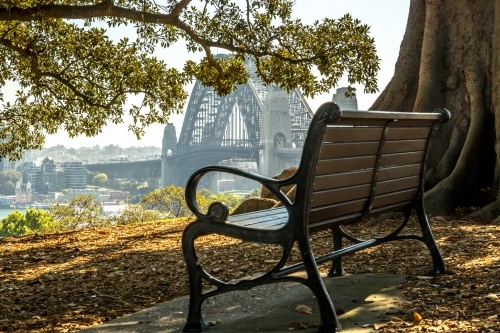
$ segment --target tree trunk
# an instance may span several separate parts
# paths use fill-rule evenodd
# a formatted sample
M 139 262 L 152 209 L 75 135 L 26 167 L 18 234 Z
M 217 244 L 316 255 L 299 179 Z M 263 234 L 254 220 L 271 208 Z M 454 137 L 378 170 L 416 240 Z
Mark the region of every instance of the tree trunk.
M 428 112 L 440 107 L 449 109 L 453 118 L 438 129 L 437 136 L 433 141 L 426 174 L 426 207 L 429 214 L 452 214 L 457 206 L 486 206 L 481 213 L 489 212 L 488 218 L 495 218 L 500 212 L 500 196 L 498 192 L 498 173 L 500 162 L 500 120 L 500 0 L 411 0 L 408 23 L 401 47 L 393 78 L 374 104 L 371 109 Z

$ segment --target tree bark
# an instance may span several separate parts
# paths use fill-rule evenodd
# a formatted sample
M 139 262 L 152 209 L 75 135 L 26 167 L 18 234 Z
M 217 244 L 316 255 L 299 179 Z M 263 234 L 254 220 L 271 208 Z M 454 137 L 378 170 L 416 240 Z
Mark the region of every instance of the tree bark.
M 379 110 L 409 110 L 417 112 L 432 112 L 435 108 L 442 107 L 449 109 L 452 114 L 452 120 L 439 128 L 430 153 L 426 178 L 426 208 L 430 214 L 452 214 L 457 206 L 484 206 L 495 218 L 500 212 L 500 196 L 498 192 L 498 173 L 500 162 L 500 63 L 500 0 L 411 0 L 408 24 L 401 46 L 393 78 L 371 108 Z

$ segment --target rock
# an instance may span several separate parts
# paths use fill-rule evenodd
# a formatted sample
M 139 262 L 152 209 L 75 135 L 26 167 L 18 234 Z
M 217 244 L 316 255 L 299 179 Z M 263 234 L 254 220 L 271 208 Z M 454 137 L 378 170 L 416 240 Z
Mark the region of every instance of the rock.
M 239 205 L 232 213 L 231 215 L 235 215 L 262 210 L 269 209 L 275 207 L 278 203 L 278 201 L 272 199 L 266 198 L 251 198 L 247 200 L 246 200 Z
M 281 174 L 273 177 L 271 178 L 282 180 L 282 179 L 286 179 L 290 177 L 296 173 L 297 169 L 297 167 L 290 167 L 290 168 L 283 170 Z M 267 188 L 263 186 L 261 192 L 261 198 L 268 198 L 276 200 L 277 199 Z M 287 196 L 291 191 L 291 190 L 295 188 L 295 185 L 291 185 L 289 186 L 281 188 L 283 192 L 287 193 Z M 292 194 L 295 195 L 295 193 Z
M 268 209 L 276 207 L 282 206 L 282 203 L 278 201 L 276 197 L 266 188 L 263 185 L 261 192 L 261 198 L 251 198 L 243 202 L 235 209 L 231 215 L 235 215 Z M 293 167 L 286 169 L 279 175 L 273 177 L 271 178 L 278 179 L 285 179 L 290 177 L 297 172 L 297 167 Z M 282 188 L 283 192 L 285 192 L 289 199 L 293 202 L 295 199 L 296 185 L 291 185 Z

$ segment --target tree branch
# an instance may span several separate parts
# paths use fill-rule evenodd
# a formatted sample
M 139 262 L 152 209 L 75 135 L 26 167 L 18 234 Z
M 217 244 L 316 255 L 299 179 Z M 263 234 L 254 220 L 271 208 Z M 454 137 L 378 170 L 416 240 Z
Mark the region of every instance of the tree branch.
M 0 21 L 23 21 L 25 22 L 37 20 L 39 15 L 50 18 L 75 20 L 73 19 L 82 19 L 112 17 L 123 18 L 138 22 L 162 24 L 172 24 L 178 20 L 179 15 L 182 11 L 192 0 L 182 0 L 173 8 L 171 13 L 167 14 L 155 14 L 127 8 L 120 7 L 115 5 L 113 0 L 106 0 L 94 5 L 84 5 L 80 6 L 64 5 L 45 5 L 37 7 L 24 8 L 16 7 L 0 7 Z

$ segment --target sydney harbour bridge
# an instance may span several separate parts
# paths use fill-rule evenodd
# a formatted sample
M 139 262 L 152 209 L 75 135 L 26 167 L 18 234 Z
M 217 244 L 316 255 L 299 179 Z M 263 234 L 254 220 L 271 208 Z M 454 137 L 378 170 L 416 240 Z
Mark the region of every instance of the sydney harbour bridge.
M 263 150 L 262 133 L 262 116 L 265 106 L 265 99 L 269 92 L 281 91 L 278 87 L 264 84 L 256 74 L 255 64 L 251 60 L 247 60 L 245 65 L 250 75 L 248 82 L 239 86 L 235 92 L 227 96 L 221 97 L 216 94 L 213 88 L 203 86 L 200 82 L 196 81 L 189 100 L 181 132 L 178 141 L 174 136 L 173 126 L 166 126 L 164 134 L 162 152 L 162 186 L 173 184 L 180 186 L 184 186 L 187 179 L 193 172 L 203 166 L 216 164 L 222 161 L 231 160 L 250 161 L 259 163 L 259 150 Z M 282 150 L 275 146 L 273 154 L 282 158 L 298 160 L 313 113 L 302 94 L 297 89 L 285 94 L 287 101 L 287 110 L 290 118 L 289 133 L 280 133 L 287 141 L 287 145 L 281 145 Z M 273 133 L 266 133 L 266 137 L 273 137 Z M 273 163 L 268 159 L 263 163 Z M 275 124 L 271 124 L 271 131 Z
M 123 163 L 116 163 L 87 165 L 87 169 L 102 172 L 108 171 L 113 178 L 127 178 L 137 174 L 157 178 L 161 175 L 161 186 L 171 185 L 184 186 L 188 177 L 196 170 L 204 166 L 217 164 L 223 161 L 234 160 L 260 163 L 259 170 L 273 162 L 271 158 L 262 159 L 262 151 L 265 147 L 264 141 L 271 141 L 270 155 L 275 158 L 292 161 L 292 165 L 299 160 L 306 133 L 313 114 L 302 94 L 297 89 L 286 94 L 278 87 L 264 84 L 256 74 L 255 64 L 249 60 L 245 64 L 250 76 L 248 83 L 239 86 L 235 92 L 227 96 L 219 97 L 212 87 L 204 87 L 198 80 L 194 86 L 188 103 L 182 128 L 178 140 L 173 124 L 168 124 L 165 128 L 162 144 L 162 154 L 161 159 Z M 262 125 L 264 109 L 280 108 L 279 104 L 273 104 L 269 96 L 280 96 L 286 105 L 281 107 L 281 113 L 267 119 L 267 124 Z M 290 118 L 284 122 L 289 128 L 280 127 L 283 112 Z M 280 140 L 287 143 L 280 145 Z M 262 126 L 268 126 L 263 130 Z

